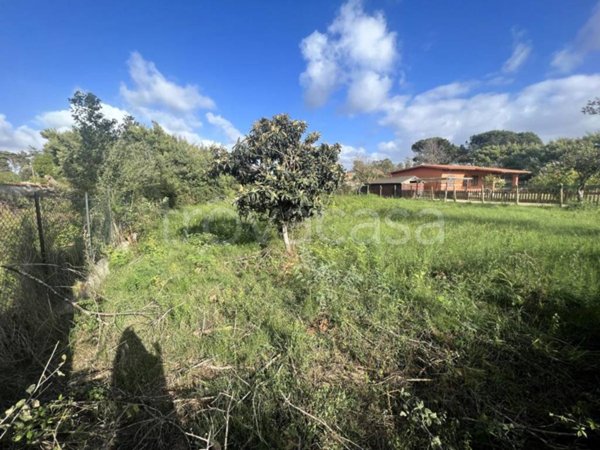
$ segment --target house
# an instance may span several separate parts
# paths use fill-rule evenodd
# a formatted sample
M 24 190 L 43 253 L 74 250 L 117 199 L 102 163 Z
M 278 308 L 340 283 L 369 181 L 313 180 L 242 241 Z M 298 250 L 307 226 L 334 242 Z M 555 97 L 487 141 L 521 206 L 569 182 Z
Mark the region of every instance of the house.
M 419 185 L 423 183 L 418 177 L 410 175 L 406 176 L 395 176 L 385 177 L 369 181 L 368 185 L 364 186 L 361 190 L 362 193 L 369 193 L 387 197 L 399 197 L 414 196 L 415 192 L 419 189 Z
M 530 171 L 492 167 L 485 167 L 461 165 L 422 164 L 420 165 L 395 171 L 390 174 L 390 179 L 396 178 L 415 177 L 421 181 L 418 186 L 418 190 L 431 190 L 440 191 L 444 190 L 471 191 L 481 190 L 483 185 L 483 180 L 486 176 L 491 175 L 501 178 L 505 181 L 504 188 L 511 189 L 519 185 L 520 180 L 529 176 Z

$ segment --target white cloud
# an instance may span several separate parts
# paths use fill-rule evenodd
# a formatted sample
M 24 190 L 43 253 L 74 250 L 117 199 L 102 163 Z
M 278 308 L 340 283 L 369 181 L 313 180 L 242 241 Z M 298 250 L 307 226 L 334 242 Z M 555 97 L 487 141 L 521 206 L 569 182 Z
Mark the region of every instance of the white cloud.
M 330 51 L 328 39 L 326 35 L 316 31 L 302 41 L 301 46 L 301 50 L 304 58 L 307 62 L 306 70 L 300 75 L 300 81 L 305 90 L 305 99 L 308 105 L 316 107 L 322 106 L 328 99 L 330 95 L 335 89 L 339 81 L 338 76 L 339 69 L 333 53 Z
M 384 159 L 389 158 L 389 154 L 385 152 L 370 152 L 362 146 L 358 147 L 347 145 L 341 144 L 341 150 L 339 159 L 341 164 L 347 169 L 351 169 L 355 160 L 371 161 Z
M 64 110 L 48 111 L 36 116 L 35 121 L 38 124 L 43 128 L 52 128 L 57 130 L 61 132 L 69 130 L 73 126 L 74 122 L 70 110 L 66 109 Z
M 560 72 L 565 73 L 570 72 L 580 65 L 590 53 L 600 52 L 600 1 L 593 10 L 591 16 L 579 31 L 573 42 L 572 42 L 554 54 L 551 64 L 552 67 Z
M 350 0 L 341 7 L 339 14 L 328 29 L 329 34 L 337 38 L 337 44 L 338 50 L 344 53 L 357 65 L 363 68 L 378 71 L 386 71 L 390 70 L 397 57 L 396 40 L 396 33 L 388 31 L 385 18 L 380 11 L 371 16 L 365 13 L 361 0 Z
M 399 58 L 395 33 L 388 30 L 385 18 L 381 12 L 366 14 L 361 0 L 348 0 L 341 8 L 338 14 L 325 33 L 317 31 L 306 37 L 300 44 L 302 54 L 307 63 L 306 69 L 300 76 L 300 81 L 305 90 L 305 100 L 307 104 L 314 107 L 323 105 L 334 91 L 344 85 L 348 86 L 348 99 L 347 106 L 350 112 L 362 112 L 374 110 L 387 95 L 392 83 L 389 76 Z
M 207 139 L 199 134 L 199 129 L 204 127 L 199 115 L 199 110 L 213 109 L 217 106 L 211 98 L 200 94 L 197 85 L 180 85 L 166 79 L 153 62 L 145 60 L 139 53 L 133 52 L 128 62 L 129 73 L 134 85 L 130 90 L 125 83 L 121 84 L 120 93 L 137 118 L 146 122 L 154 121 L 158 123 L 169 133 L 187 140 L 193 143 L 202 145 L 221 144 L 213 140 Z M 230 121 L 223 117 L 209 112 L 205 115 L 209 123 L 217 129 L 219 133 L 224 133 L 230 141 L 234 142 L 240 134 Z
M 55 129 L 61 132 L 70 130 L 74 123 L 71 110 L 69 109 L 48 111 L 36 116 L 34 120 L 35 124 L 39 125 L 42 129 L 51 128 Z M 120 122 L 130 114 L 124 110 L 106 103 L 101 103 L 101 111 L 107 119 L 114 119 Z
M 228 139 L 230 143 L 234 143 L 243 135 L 240 131 L 234 127 L 232 123 L 220 115 L 216 115 L 210 112 L 206 113 L 207 121 L 221 130 L 225 135 Z
M 508 60 L 504 64 L 502 70 L 506 73 L 514 73 L 525 63 L 529 56 L 531 52 L 532 48 L 530 45 L 523 43 L 517 43 L 514 48 L 512 54 Z
M 579 75 L 563 78 L 548 80 L 533 84 L 514 94 L 499 92 L 476 93 L 472 94 L 468 87 L 459 83 L 442 86 L 412 97 L 398 96 L 389 99 L 381 109 L 383 115 L 379 123 L 391 127 L 398 137 L 397 142 L 398 149 L 407 148 L 418 139 L 434 136 L 441 136 L 460 144 L 474 134 L 493 129 L 508 129 L 518 131 L 534 131 L 544 140 L 566 137 L 580 136 L 600 128 L 600 122 L 597 117 L 584 115 L 579 111 L 592 92 L 600 92 L 600 74 L 596 75 Z
M 188 112 L 198 109 L 211 109 L 215 107 L 214 101 L 210 98 L 200 94 L 197 86 L 191 85 L 181 86 L 171 81 L 167 80 L 151 61 L 146 61 L 138 52 L 133 52 L 128 62 L 129 72 L 135 86 L 132 90 L 122 82 L 120 92 L 127 102 L 136 107 L 153 107 L 166 108 L 179 112 Z
M 4 114 L 0 114 L 0 150 L 6 150 L 15 152 L 29 149 L 29 147 L 39 148 L 43 145 L 44 139 L 40 136 L 39 131 L 24 125 L 15 128 L 7 119 Z
M 352 111 L 372 112 L 382 105 L 386 99 L 393 82 L 388 76 L 382 75 L 372 71 L 367 71 L 357 75 L 348 90 L 348 108 Z
M 530 56 L 532 49 L 531 43 L 523 40 L 524 32 L 513 29 L 512 33 L 513 35 L 513 51 L 510 57 L 505 62 L 502 68 L 502 72 L 509 74 L 518 71 Z
M 102 102 L 102 112 L 107 118 L 122 121 L 126 115 L 133 115 L 140 121 L 148 123 L 153 121 L 159 123 L 167 132 L 196 144 L 203 145 L 222 144 L 202 136 L 198 132 L 203 125 L 197 110 L 215 108 L 215 102 L 208 97 L 200 95 L 196 86 L 190 85 L 182 86 L 167 80 L 158 70 L 153 62 L 147 61 L 138 53 L 133 53 L 128 62 L 129 72 L 135 86 L 131 90 L 122 82 L 120 92 L 127 104 L 127 110 Z M 7 149 L 13 151 L 24 150 L 31 146 L 41 148 L 45 141 L 39 134 L 41 129 L 52 128 L 62 131 L 70 130 L 74 123 L 70 109 L 45 111 L 37 115 L 31 122 L 31 126 L 25 125 L 15 127 L 7 120 L 5 115 L 0 114 L 0 149 Z M 211 125 L 233 142 L 241 135 L 231 122 L 222 116 L 208 113 L 206 117 Z

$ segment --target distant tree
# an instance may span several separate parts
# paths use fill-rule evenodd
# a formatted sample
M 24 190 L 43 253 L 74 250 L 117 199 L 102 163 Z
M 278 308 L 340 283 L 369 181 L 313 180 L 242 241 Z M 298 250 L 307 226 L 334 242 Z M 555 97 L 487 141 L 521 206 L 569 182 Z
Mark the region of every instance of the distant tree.
M 47 177 L 51 177 L 55 179 L 60 177 L 60 167 L 54 163 L 53 158 L 51 154 L 43 151 L 34 153 L 32 160 L 32 168 L 35 175 L 42 178 Z
M 397 169 L 397 166 L 389 159 L 370 161 L 366 161 L 358 159 L 353 162 L 353 167 L 352 171 L 355 178 L 362 183 L 366 183 L 375 179 L 387 176 L 393 171 Z
M 70 100 L 72 116 L 75 122 L 73 129 L 77 137 L 70 140 L 69 145 L 62 148 L 59 157 L 64 175 L 76 189 L 83 191 L 94 191 L 96 187 L 105 158 L 109 147 L 115 143 L 118 136 L 117 120 L 107 119 L 101 111 L 102 106 L 99 98 L 92 93 L 77 91 Z
M 411 147 L 411 149 L 415 154 L 413 161 L 418 164 L 448 164 L 454 162 L 457 157 L 458 149 L 456 146 L 446 139 L 439 137 L 433 137 L 420 140 L 414 143 Z
M 343 181 L 344 171 L 338 162 L 338 157 L 342 147 L 338 144 L 330 145 L 326 144 L 314 145 L 320 137 L 319 133 L 313 132 L 304 137 L 307 127 L 305 122 L 291 119 L 287 114 L 281 114 L 269 119 L 263 118 L 256 122 L 248 135 L 235 145 L 231 153 L 220 152 L 218 164 L 221 171 L 232 175 L 241 185 L 241 191 L 235 202 L 241 217 L 254 216 L 268 220 L 277 226 L 282 236 L 288 253 L 293 251 L 288 232 L 292 226 L 322 210 L 325 195 L 335 192 Z
M 600 134 L 595 134 L 584 138 L 569 140 L 569 148 L 565 150 L 560 161 L 565 170 L 574 170 L 577 174 L 577 180 L 578 200 L 582 202 L 585 188 L 589 181 L 600 174 Z
M 467 144 L 467 147 L 470 153 L 476 149 L 491 145 L 500 146 L 505 146 L 511 144 L 532 145 L 543 145 L 542 140 L 534 132 L 516 132 L 505 130 L 492 130 L 471 136 Z
M 462 146 L 457 159 L 460 162 L 474 165 L 504 167 L 529 170 L 539 170 L 547 160 L 544 154 L 544 144 L 535 133 L 529 132 L 518 133 L 505 130 L 494 130 L 471 136 L 465 146 Z
M 131 204 L 137 199 L 143 199 L 158 203 L 166 199 L 171 206 L 180 203 L 197 202 L 211 197 L 210 192 L 219 183 L 218 179 L 208 179 L 212 163 L 212 151 L 198 147 L 167 133 L 155 122 L 151 129 L 135 122 L 131 122 L 124 127 L 118 140 L 108 151 L 99 184 L 102 191 L 111 193 L 119 205 Z
M 409 157 L 406 157 L 405 160 L 397 164 L 395 170 L 400 170 L 410 168 L 414 166 L 415 165 L 413 159 Z
M 498 176 L 491 174 L 484 176 L 483 181 L 484 187 L 492 191 L 493 192 L 497 189 L 502 189 L 505 185 L 506 184 L 505 180 Z
M 582 112 L 585 114 L 594 115 L 600 114 L 600 97 L 596 97 L 595 99 L 589 100 L 587 104 L 582 108 Z
M 540 169 L 537 175 L 532 178 L 528 183 L 528 186 L 555 191 L 559 190 L 561 184 L 565 186 L 571 186 L 576 185 L 578 178 L 578 173 L 573 169 L 565 168 L 560 161 L 552 161 Z
M 558 159 L 557 155 L 551 147 L 546 145 L 528 144 L 511 144 L 506 146 L 499 165 L 501 167 L 525 170 L 531 171 L 535 175 L 547 164 Z
M 12 172 L 12 170 L 10 162 L 12 155 L 12 153 L 7 151 L 0 151 L 0 172 Z
M 5 180 L 18 181 L 23 181 L 31 178 L 32 173 L 31 170 L 31 159 L 32 155 L 30 152 L 22 151 L 18 152 L 0 151 L 0 172 L 4 173 L 3 177 Z

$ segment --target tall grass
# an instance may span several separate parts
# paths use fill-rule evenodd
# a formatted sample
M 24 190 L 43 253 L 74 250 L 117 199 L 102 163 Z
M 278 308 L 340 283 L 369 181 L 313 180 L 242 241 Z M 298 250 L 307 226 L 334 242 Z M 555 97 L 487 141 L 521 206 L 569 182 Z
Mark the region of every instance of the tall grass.
M 599 441 L 593 423 L 599 419 L 598 355 L 600 308 L 600 215 L 598 211 L 487 205 L 449 204 L 364 197 L 336 196 L 322 218 L 315 218 L 294 233 L 298 256 L 287 257 L 275 232 L 268 227 L 241 223 L 226 202 L 171 211 L 138 245 L 116 249 L 110 255 L 111 274 L 103 287 L 100 302 L 86 305 L 110 313 L 138 311 L 139 315 L 117 315 L 99 327 L 95 320 L 80 317 L 72 333 L 74 390 L 69 408 L 83 408 L 87 414 L 75 425 L 70 420 L 58 433 L 66 443 L 115 442 L 126 447 L 151 447 L 158 442 L 196 447 L 265 448 L 482 448 L 593 446 Z M 120 352 L 124 348 L 139 348 L 129 361 Z M 127 381 L 116 383 L 113 368 Z M 90 413 L 90 390 L 97 408 Z M 76 434 L 65 433 L 72 426 L 79 426 Z

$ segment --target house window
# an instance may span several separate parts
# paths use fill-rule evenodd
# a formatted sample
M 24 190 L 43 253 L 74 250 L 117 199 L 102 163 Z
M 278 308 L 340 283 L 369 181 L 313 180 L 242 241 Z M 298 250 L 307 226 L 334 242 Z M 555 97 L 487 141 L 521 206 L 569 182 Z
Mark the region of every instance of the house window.
M 477 186 L 478 182 L 478 176 L 474 176 L 470 177 L 465 177 L 463 180 L 463 187 L 467 188 L 468 187 L 472 187 Z

